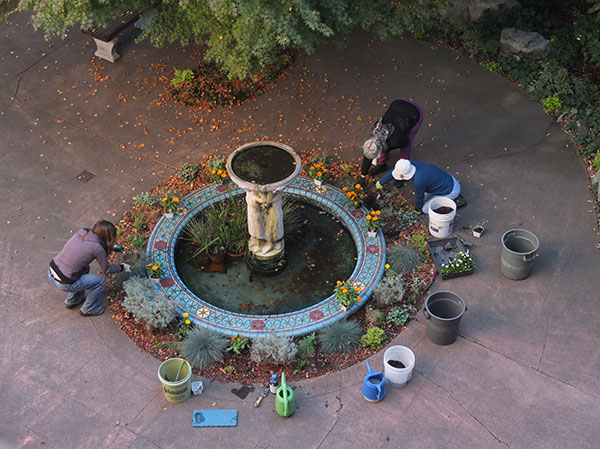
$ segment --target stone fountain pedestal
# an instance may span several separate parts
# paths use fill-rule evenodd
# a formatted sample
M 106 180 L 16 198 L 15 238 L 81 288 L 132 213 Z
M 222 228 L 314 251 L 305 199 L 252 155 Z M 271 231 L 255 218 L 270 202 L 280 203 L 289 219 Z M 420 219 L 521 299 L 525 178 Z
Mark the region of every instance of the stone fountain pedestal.
M 246 192 L 246 197 L 248 216 L 248 229 L 250 236 L 248 247 L 247 262 L 253 271 L 264 274 L 271 274 L 280 271 L 285 265 L 285 249 L 282 204 L 283 189 L 294 181 L 301 172 L 302 166 L 300 158 L 291 147 L 280 143 L 268 141 L 245 144 L 235 150 L 229 157 L 227 161 L 227 171 L 233 182 Z

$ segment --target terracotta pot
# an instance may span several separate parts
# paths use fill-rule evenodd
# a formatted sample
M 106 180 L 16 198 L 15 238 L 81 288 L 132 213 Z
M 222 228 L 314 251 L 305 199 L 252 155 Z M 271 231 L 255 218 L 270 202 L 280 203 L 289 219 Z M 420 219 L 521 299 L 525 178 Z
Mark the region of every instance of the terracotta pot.
M 245 251 L 243 251 L 239 253 L 232 253 L 228 251 L 227 250 L 227 255 L 230 259 L 237 260 L 243 258 L 245 255 Z
M 208 256 L 210 260 L 214 263 L 222 263 L 226 255 L 224 248 L 223 249 L 219 248 L 220 249 L 216 252 L 212 251 L 212 249 L 208 252 Z

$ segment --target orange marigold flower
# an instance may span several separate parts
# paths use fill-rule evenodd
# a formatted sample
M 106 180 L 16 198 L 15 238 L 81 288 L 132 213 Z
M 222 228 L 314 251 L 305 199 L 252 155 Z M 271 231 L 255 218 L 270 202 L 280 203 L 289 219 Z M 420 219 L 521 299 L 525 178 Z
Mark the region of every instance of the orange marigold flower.
M 220 169 L 218 170 L 217 170 L 216 174 L 221 175 L 223 171 Z
M 179 198 L 178 197 L 174 197 L 173 200 L 173 202 L 178 203 L 179 202 Z
M 375 215 L 372 219 L 373 221 L 377 221 L 378 219 L 377 215 L 376 217 Z
M 372 219 L 371 215 L 368 215 L 365 217 L 367 221 L 371 220 Z
M 359 296 L 358 298 L 357 296 L 357 301 L 358 303 L 362 302 L 362 298 Z
M 348 188 L 347 187 L 343 187 L 342 189 L 344 192 L 348 191 Z
M 337 285 L 341 285 L 342 283 L 339 279 L 337 282 Z
M 351 197 L 352 196 L 352 192 L 348 192 L 346 193 L 347 197 Z
M 154 265 L 150 268 L 154 271 L 156 271 L 160 268 L 159 267 L 158 265 Z
M 221 174 L 222 179 L 223 178 L 227 178 L 225 177 L 227 176 L 225 172 Z
M 211 174 L 214 174 L 212 175 L 216 174 L 216 170 L 213 169 L 211 172 Z
M 187 325 L 191 324 L 191 322 L 188 318 L 187 320 L 186 318 L 185 323 Z
M 149 263 L 145 266 L 149 267 L 152 266 L 152 263 Z
M 163 199 L 162 197 L 162 202 L 166 202 L 167 200 L 167 199 L 165 196 Z
M 355 287 L 355 291 L 358 292 L 360 291 L 360 288 L 359 287 Z
M 315 168 L 314 164 L 313 166 L 312 164 L 310 168 L 308 169 L 312 170 L 316 169 Z
M 317 174 L 318 177 L 321 177 L 322 176 L 322 172 L 320 171 L 318 171 Z

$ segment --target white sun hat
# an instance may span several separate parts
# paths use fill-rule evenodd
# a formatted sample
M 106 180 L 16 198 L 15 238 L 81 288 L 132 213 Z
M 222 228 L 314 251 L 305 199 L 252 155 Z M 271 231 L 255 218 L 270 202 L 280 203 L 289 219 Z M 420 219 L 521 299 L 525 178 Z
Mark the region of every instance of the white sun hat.
M 416 167 L 410 163 L 410 161 L 406 159 L 399 159 L 396 163 L 392 173 L 393 178 L 397 180 L 406 180 L 410 179 L 415 175 Z

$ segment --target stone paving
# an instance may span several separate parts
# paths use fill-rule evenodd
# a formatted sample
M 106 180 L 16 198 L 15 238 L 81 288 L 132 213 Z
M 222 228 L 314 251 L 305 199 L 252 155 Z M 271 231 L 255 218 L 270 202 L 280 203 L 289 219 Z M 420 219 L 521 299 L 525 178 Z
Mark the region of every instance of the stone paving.
M 531 98 L 510 82 L 446 48 L 408 39 L 380 44 L 359 33 L 339 46 L 325 45 L 313 55 L 303 56 L 277 85 L 262 96 L 239 107 L 198 115 L 162 101 L 159 78 L 198 59 L 194 51 L 175 48 L 157 49 L 133 42 L 133 29 L 124 33 L 122 59 L 115 64 L 95 60 L 88 38 L 75 30 L 63 40 L 47 42 L 27 24 L 28 16 L 20 14 L 0 26 L 0 188 L 5 192 L 0 227 L 0 302 L 3 317 L 0 329 L 0 438 L 6 447 L 142 449 L 187 447 L 312 448 L 597 448 L 599 439 L 600 310 L 597 238 L 585 167 L 564 134 Z M 62 296 L 46 282 L 47 263 L 63 245 L 68 233 L 102 218 L 117 220 L 128 207 L 134 194 L 148 190 L 184 162 L 198 162 L 204 154 L 217 150 L 226 155 L 241 143 L 261 139 L 280 140 L 299 151 L 314 149 L 349 159 L 359 157 L 361 144 L 371 125 L 392 99 L 411 96 L 427 113 L 412 157 L 445 167 L 459 179 L 469 205 L 456 216 L 456 228 L 488 219 L 486 232 L 472 249 L 478 267 L 473 275 L 444 281 L 437 279 L 430 290 L 452 290 L 468 303 L 456 343 L 442 348 L 428 341 L 421 313 L 394 342 L 411 347 L 417 358 L 412 380 L 404 389 L 389 389 L 384 401 L 374 404 L 363 400 L 360 389 L 366 369 L 363 364 L 323 377 L 294 383 L 297 411 L 289 420 L 277 416 L 272 395 L 254 409 L 260 385 L 240 400 L 240 385 L 206 382 L 204 393 L 178 406 L 166 403 L 156 374 L 160 361 L 140 351 L 117 329 L 110 315 L 86 319 L 63 307 Z M 540 238 L 540 252 L 532 275 L 524 281 L 509 281 L 500 272 L 501 234 L 511 228 L 527 228 Z M 192 412 L 197 409 L 238 409 L 237 428 L 192 428 Z M 373 369 L 382 370 L 382 352 L 371 358 Z

